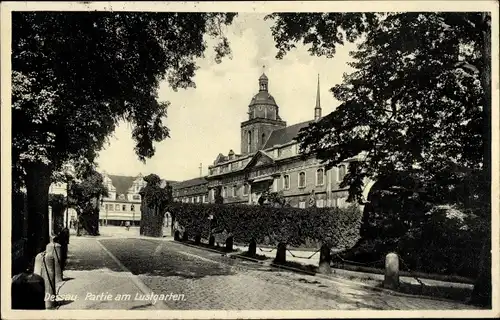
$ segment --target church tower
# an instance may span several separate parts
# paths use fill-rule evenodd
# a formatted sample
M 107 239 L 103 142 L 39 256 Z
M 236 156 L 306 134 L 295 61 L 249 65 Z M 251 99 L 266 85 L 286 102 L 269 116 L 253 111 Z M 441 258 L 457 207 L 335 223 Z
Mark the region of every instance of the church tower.
M 252 99 L 248 108 L 248 120 L 241 123 L 241 154 L 250 154 L 262 149 L 271 133 L 277 129 L 286 127 L 286 122 L 281 119 L 279 115 L 279 108 L 274 98 L 268 91 L 269 80 L 267 76 L 263 73 L 258 80 L 259 86 L 259 91 Z

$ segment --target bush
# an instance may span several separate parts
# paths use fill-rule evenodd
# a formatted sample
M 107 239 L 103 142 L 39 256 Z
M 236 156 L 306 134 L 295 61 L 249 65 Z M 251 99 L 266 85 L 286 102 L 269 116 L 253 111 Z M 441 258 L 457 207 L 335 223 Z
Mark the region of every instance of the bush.
M 167 205 L 167 210 L 175 215 L 177 222 L 189 232 L 190 238 L 198 234 L 207 239 L 210 229 L 220 231 L 225 230 L 233 235 L 235 242 L 249 244 L 253 239 L 258 243 L 263 243 L 266 239 L 271 244 L 276 245 L 282 243 L 289 245 L 298 246 L 312 239 L 318 242 L 346 246 L 353 245 L 357 240 L 361 215 L 359 211 L 354 205 L 346 209 L 332 208 L 311 208 L 307 209 L 289 208 L 281 208 L 262 206 L 205 204 L 173 203 Z M 210 226 L 209 216 L 213 216 L 213 220 Z
M 426 220 L 417 227 L 411 228 L 403 235 L 399 237 L 385 237 L 381 235 L 376 238 L 364 239 L 351 248 L 339 254 L 343 259 L 363 263 L 367 263 L 382 260 L 382 262 L 370 266 L 383 268 L 385 255 L 390 252 L 398 253 L 402 261 L 400 265 L 400 270 L 427 273 L 454 275 L 470 278 L 475 278 L 478 271 L 482 241 L 486 236 L 484 227 L 481 223 L 481 219 L 472 215 L 468 215 L 458 212 L 459 216 L 449 215 L 455 210 L 448 208 L 435 208 L 426 213 Z

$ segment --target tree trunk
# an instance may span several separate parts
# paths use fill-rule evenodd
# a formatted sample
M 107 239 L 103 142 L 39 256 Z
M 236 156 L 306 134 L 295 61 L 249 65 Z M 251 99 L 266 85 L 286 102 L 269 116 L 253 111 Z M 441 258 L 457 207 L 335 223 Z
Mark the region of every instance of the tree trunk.
M 49 227 L 48 214 L 49 196 L 48 198 L 50 184 L 51 168 L 47 165 L 39 162 L 30 164 L 25 167 L 26 173 L 26 181 L 28 216 L 27 231 L 28 235 L 27 244 L 28 261 L 32 264 L 36 255 L 44 250 L 50 240 L 49 235 Z
M 253 239 L 252 239 L 249 244 L 248 251 L 249 256 L 256 256 L 256 241 Z
M 321 246 L 320 253 L 319 268 L 319 272 L 323 274 L 331 274 L 331 248 L 328 244 L 324 244 Z
M 286 244 L 284 243 L 279 243 L 277 249 L 276 258 L 275 256 L 274 262 L 280 264 L 284 264 L 286 261 Z
M 483 13 L 483 17 L 485 25 L 482 36 L 484 45 L 482 54 L 484 63 L 484 68 L 481 75 L 481 82 L 484 92 L 484 106 L 483 110 L 484 122 L 483 141 L 484 139 L 484 154 L 483 163 L 485 191 L 485 200 L 490 202 L 491 196 L 491 121 L 491 27 L 491 22 L 489 13 Z M 479 272 L 475 283 L 470 302 L 477 305 L 491 307 L 492 303 L 491 298 L 492 294 L 491 273 L 491 227 L 489 229 L 481 251 Z M 491 206 L 488 206 L 489 210 L 485 214 L 485 218 L 490 225 L 491 223 Z

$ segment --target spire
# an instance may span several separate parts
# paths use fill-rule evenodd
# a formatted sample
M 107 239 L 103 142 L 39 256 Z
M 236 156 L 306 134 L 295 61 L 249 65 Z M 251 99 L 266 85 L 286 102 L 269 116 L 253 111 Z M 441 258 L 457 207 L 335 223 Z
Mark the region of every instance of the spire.
M 314 115 L 314 120 L 317 121 L 321 118 L 321 114 L 320 95 L 320 85 L 319 72 L 318 75 L 317 90 L 316 103 Z

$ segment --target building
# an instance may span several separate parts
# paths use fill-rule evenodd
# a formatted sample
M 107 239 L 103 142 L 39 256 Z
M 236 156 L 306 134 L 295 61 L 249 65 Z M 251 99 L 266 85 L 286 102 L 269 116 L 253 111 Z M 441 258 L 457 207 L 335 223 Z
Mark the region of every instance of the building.
M 178 201 L 185 201 L 192 202 L 194 189 L 202 190 L 206 187 L 208 195 L 208 202 L 213 202 L 217 193 L 221 194 L 225 203 L 257 204 L 260 196 L 264 191 L 282 192 L 289 204 L 294 207 L 304 208 L 314 203 L 319 207 L 345 207 L 348 194 L 347 189 L 340 188 L 340 184 L 347 172 L 348 162 L 328 170 L 313 155 L 304 160 L 301 156 L 296 138 L 301 129 L 308 126 L 312 122 L 321 119 L 320 85 L 318 76 L 316 100 L 313 111 L 314 119 L 289 126 L 280 116 L 278 103 L 268 91 L 269 79 L 264 73 L 258 80 L 258 93 L 252 98 L 248 107 L 248 120 L 241 123 L 241 151 L 238 155 L 231 149 L 227 155 L 219 154 L 209 169 L 209 174 L 202 179 L 189 180 L 188 187 L 183 188 L 183 193 L 176 193 L 174 188 L 174 195 Z M 192 192 L 185 189 L 192 188 Z
M 172 185 L 174 199 L 177 201 L 195 203 L 208 203 L 208 182 L 205 177 L 201 177 L 179 182 Z
M 99 216 L 100 223 L 107 225 L 121 225 L 128 221 L 133 225 L 139 225 L 141 218 L 141 196 L 139 193 L 142 188 L 146 186 L 146 182 L 141 174 L 135 177 L 131 176 L 112 175 L 105 172 L 102 173 L 104 185 L 108 188 L 108 197 L 104 197 L 101 202 L 101 206 Z M 173 184 L 175 181 L 162 180 L 163 186 L 167 183 Z

